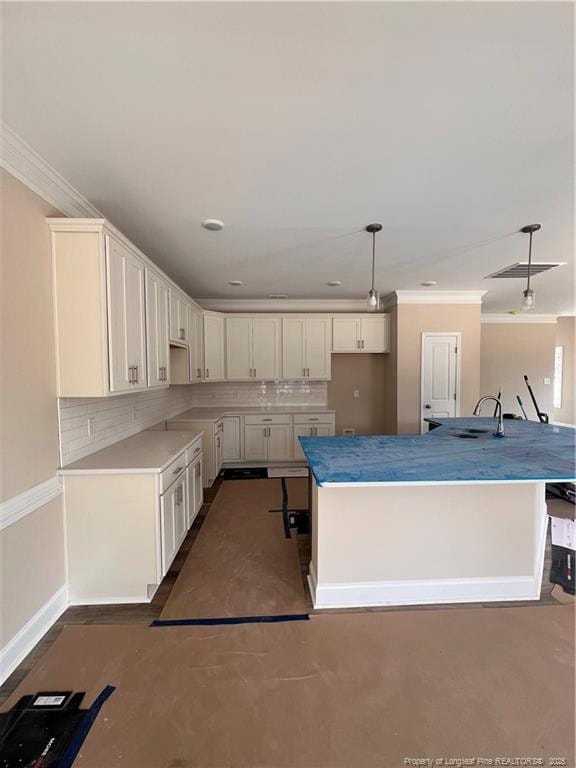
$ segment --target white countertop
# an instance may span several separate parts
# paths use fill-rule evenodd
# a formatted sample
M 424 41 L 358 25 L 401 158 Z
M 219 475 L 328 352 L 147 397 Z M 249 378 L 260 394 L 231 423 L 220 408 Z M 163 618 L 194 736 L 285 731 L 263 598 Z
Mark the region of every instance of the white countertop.
M 60 469 L 60 475 L 83 474 L 112 474 L 157 473 L 163 470 L 186 448 L 203 434 L 201 431 L 144 431 L 116 443 Z
M 310 406 L 299 406 L 229 406 L 195 407 L 175 416 L 168 420 L 169 422 L 194 421 L 215 421 L 225 416 L 237 416 L 251 414 L 288 414 L 301 413 L 305 414 L 320 413 L 335 413 L 334 409 L 322 405 Z

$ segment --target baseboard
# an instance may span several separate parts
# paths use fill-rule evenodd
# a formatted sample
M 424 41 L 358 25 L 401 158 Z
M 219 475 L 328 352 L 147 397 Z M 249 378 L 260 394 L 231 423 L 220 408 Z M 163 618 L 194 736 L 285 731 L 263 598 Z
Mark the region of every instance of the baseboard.
M 105 597 L 83 598 L 73 598 L 71 597 L 68 604 L 73 607 L 80 606 L 105 605 L 114 605 L 147 604 L 151 602 L 153 595 L 150 597 L 142 595 L 143 596 L 134 596 L 124 597 L 126 596 L 114 597 L 107 596 Z
M 61 587 L 0 651 L 0 685 L 6 680 L 68 607 L 68 592 L 66 584 Z
M 391 581 L 319 584 L 311 563 L 308 581 L 314 607 L 318 609 L 327 608 L 343 608 L 457 603 L 538 600 L 540 596 L 539 580 L 533 576 L 525 577 L 481 578 L 475 579 Z

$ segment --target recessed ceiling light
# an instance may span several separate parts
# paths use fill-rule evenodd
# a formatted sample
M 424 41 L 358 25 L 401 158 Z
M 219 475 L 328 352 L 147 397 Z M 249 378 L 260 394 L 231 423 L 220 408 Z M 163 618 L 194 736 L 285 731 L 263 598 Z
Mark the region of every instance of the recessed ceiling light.
M 331 280 L 326 283 L 326 284 L 331 287 L 338 287 L 342 285 L 342 281 L 338 280 Z
M 206 229 L 212 231 L 220 231 L 225 227 L 224 222 L 217 219 L 207 219 L 202 222 L 202 226 Z
M 430 281 L 424 281 L 419 284 L 425 287 L 431 287 L 436 285 L 437 283 L 437 281 L 432 281 L 428 280 Z
M 287 299 L 289 295 L 285 294 L 269 294 L 268 297 L 270 299 Z
M 228 284 L 232 286 L 239 287 L 244 285 L 244 282 L 240 280 L 230 280 L 232 281 L 228 281 Z

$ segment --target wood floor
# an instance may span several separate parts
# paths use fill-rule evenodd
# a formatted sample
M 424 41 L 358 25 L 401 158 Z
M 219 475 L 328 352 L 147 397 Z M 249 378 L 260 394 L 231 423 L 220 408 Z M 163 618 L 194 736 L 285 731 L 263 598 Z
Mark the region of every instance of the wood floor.
M 65 612 L 0 688 L 0 703 L 1 705 L 23 680 L 38 660 L 54 642 L 64 627 L 74 625 L 147 625 L 160 616 L 169 595 L 210 508 L 222 481 L 218 479 L 212 488 L 204 490 L 204 503 L 192 527 L 172 565 L 150 604 L 87 606 L 70 607 Z M 516 603 L 467 604 L 443 605 L 441 609 L 458 608 L 506 607 L 517 605 L 543 605 L 558 604 L 551 592 L 554 586 L 548 579 L 551 561 L 551 543 L 549 533 L 547 539 L 543 581 L 540 601 Z M 297 535 L 302 579 L 309 614 L 314 612 L 307 584 L 307 576 L 310 557 L 310 535 Z M 322 613 L 375 612 L 411 610 L 436 610 L 437 606 L 409 606 L 405 607 L 395 607 L 323 610 Z

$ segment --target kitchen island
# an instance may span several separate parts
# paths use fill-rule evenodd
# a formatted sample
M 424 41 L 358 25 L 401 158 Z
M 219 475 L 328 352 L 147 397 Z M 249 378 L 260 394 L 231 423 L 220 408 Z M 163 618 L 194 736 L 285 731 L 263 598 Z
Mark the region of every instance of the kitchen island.
M 308 576 L 314 607 L 321 608 L 539 599 L 541 585 L 547 524 L 545 483 L 575 481 L 575 429 L 526 421 L 505 421 L 505 436 L 495 438 L 496 419 L 472 417 L 436 420 L 427 434 L 411 436 L 300 438 L 312 475 L 312 554 Z

